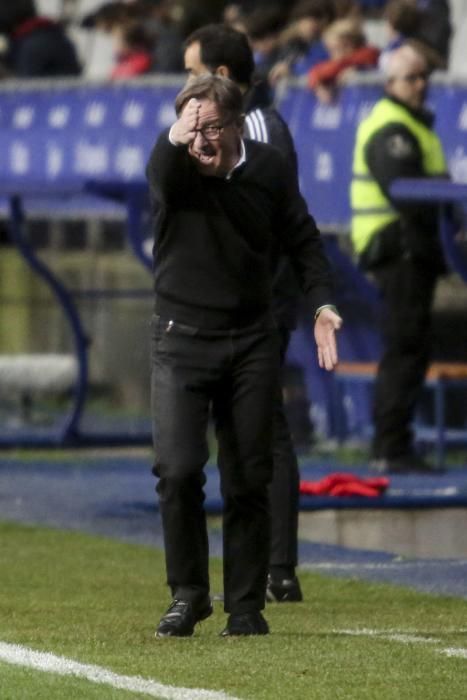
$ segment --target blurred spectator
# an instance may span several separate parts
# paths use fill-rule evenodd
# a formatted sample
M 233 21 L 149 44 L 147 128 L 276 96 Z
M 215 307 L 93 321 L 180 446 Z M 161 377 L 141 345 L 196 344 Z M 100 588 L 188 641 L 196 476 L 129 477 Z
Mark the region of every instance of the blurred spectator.
M 388 43 L 381 56 L 381 68 L 386 58 L 388 52 L 401 45 L 410 39 L 425 56 L 429 64 L 430 69 L 445 69 L 448 64 L 451 31 L 449 6 L 447 0 L 390 0 L 385 9 L 383 17 L 387 25 L 388 37 Z
M 152 69 L 154 40 L 141 21 L 134 20 L 130 22 L 124 22 L 116 26 L 113 31 L 113 38 L 115 46 L 115 58 L 116 62 L 111 74 L 111 79 L 119 79 L 132 77 L 147 73 Z
M 334 99 L 339 86 L 346 78 L 350 72 L 377 67 L 379 52 L 378 48 L 366 44 L 366 39 L 361 22 L 357 19 L 349 18 L 337 20 L 330 25 L 323 34 L 323 40 L 330 56 L 328 60 L 319 63 L 310 70 L 308 78 L 308 83 L 322 102 L 329 103 Z
M 198 28 L 207 24 L 221 21 L 225 3 L 223 0 L 202 0 L 202 2 L 195 2 L 192 0 L 176 0 L 175 5 L 176 13 L 183 40 Z
M 93 11 L 89 13 L 82 18 L 81 25 L 84 29 L 95 29 L 107 33 L 111 32 L 116 25 L 128 19 L 138 17 L 137 6 L 133 4 L 130 5 L 124 2 L 106 2 Z
M 294 2 L 290 0 L 236 0 L 236 2 L 225 4 L 224 11 L 224 18 L 226 13 L 231 14 L 232 12 L 241 14 L 242 16 L 250 14 L 255 11 L 263 11 L 267 9 L 278 9 L 284 12 L 288 12 L 291 6 Z
M 223 13 L 222 18 L 223 23 L 231 28 L 244 33 L 247 31 L 244 18 L 244 14 L 242 10 L 240 5 L 235 3 L 231 3 L 225 6 Z
M 181 28 L 178 22 L 172 17 L 172 3 L 168 0 L 146 0 L 148 7 L 147 18 L 146 22 L 147 30 L 153 35 L 154 39 L 153 71 L 160 73 L 176 73 L 183 72 L 183 40 Z
M 362 3 L 357 0 L 332 0 L 332 4 L 334 5 L 336 19 L 340 19 L 352 17 L 361 18 L 366 15 L 365 8 Z M 386 0 L 384 0 L 385 4 Z
M 379 62 L 379 66 L 381 70 L 385 70 L 384 64 L 389 53 L 405 43 L 407 37 L 412 36 L 416 33 L 420 24 L 420 12 L 416 6 L 411 2 L 406 0 L 389 0 L 384 10 L 383 17 L 387 38 L 387 42 L 380 55 Z
M 380 17 L 387 3 L 387 0 L 358 0 L 357 4 L 358 4 L 361 10 L 362 14 L 366 17 Z
M 317 63 L 328 58 L 328 52 L 322 41 L 322 34 L 324 30 L 336 17 L 336 10 L 331 0 L 300 0 L 293 8 L 290 14 L 288 23 L 282 37 L 283 47 L 279 60 L 270 72 L 269 79 L 273 85 L 279 80 L 290 75 L 296 76 L 306 74 L 311 67 Z
M 414 39 L 420 41 L 420 47 L 429 62 L 430 67 L 434 68 L 445 69 L 448 65 L 450 42 L 451 36 L 450 9 L 449 0 L 416 0 L 417 6 L 422 13 L 420 26 Z
M 429 467 L 414 451 L 412 425 L 416 403 L 422 389 L 431 351 L 431 314 L 436 282 L 445 269 L 442 250 L 438 236 L 437 207 L 393 200 L 390 190 L 392 182 L 401 177 L 427 178 L 447 175 L 447 168 L 441 143 L 433 128 L 433 116 L 425 107 L 429 75 L 428 64 L 424 55 L 407 44 L 390 53 L 385 65 L 385 94 L 358 127 L 354 152 L 351 192 L 352 213 L 352 240 L 362 268 L 371 272 L 381 291 L 385 305 L 383 354 L 379 364 L 373 402 L 374 436 L 372 446 L 373 467 L 384 472 L 429 472 Z
M 142 72 L 148 71 L 168 73 L 177 73 L 183 71 L 183 61 L 182 38 L 180 27 L 172 18 L 169 0 L 136 0 L 132 2 L 111 2 L 105 3 L 82 19 L 81 26 L 88 29 L 93 29 L 114 36 L 117 32 L 117 41 L 122 41 L 121 34 L 123 30 L 119 29 L 129 23 L 133 23 L 133 28 L 130 33 L 135 33 L 139 36 L 130 36 L 129 41 L 133 44 L 132 52 L 137 51 L 140 55 L 139 59 L 135 59 L 133 67 Z M 147 68 L 147 62 L 141 55 L 151 51 L 151 66 Z M 128 53 L 128 49 L 124 49 L 124 53 Z
M 112 34 L 115 27 L 122 22 L 130 19 L 129 6 L 124 2 L 111 1 L 98 6 L 81 18 L 80 27 L 85 32 L 77 35 L 81 42 L 80 51 L 84 65 L 83 70 L 85 76 L 94 79 L 109 79 L 110 75 L 115 64 L 115 52 Z M 136 19 L 137 15 L 131 15 L 131 18 Z
M 259 9 L 245 16 L 244 20 L 247 35 L 253 51 L 257 77 L 261 81 L 267 95 L 266 100 L 272 101 L 272 87 L 269 82 L 269 73 L 278 61 L 281 49 L 281 35 L 286 23 L 287 14 L 278 7 L 272 7 L 268 9 Z
M 60 25 L 47 17 L 38 16 L 35 5 L 34 0 L 14 0 L 10 2 L 2 2 L 0 6 L 0 33 L 6 36 L 8 40 L 8 49 L 4 60 L 5 67 L 10 75 L 18 77 L 42 77 L 75 76 L 81 73 L 81 69 L 74 46 Z

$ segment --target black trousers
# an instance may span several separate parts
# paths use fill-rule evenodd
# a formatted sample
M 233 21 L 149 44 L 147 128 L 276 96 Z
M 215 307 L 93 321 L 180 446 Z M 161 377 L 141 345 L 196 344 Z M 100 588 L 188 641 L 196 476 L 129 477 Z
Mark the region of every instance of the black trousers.
M 275 405 L 274 416 L 273 463 L 273 476 L 270 488 L 271 512 L 271 537 L 270 566 L 291 569 L 298 564 L 298 522 L 299 500 L 299 468 L 286 416 L 284 410 L 282 388 L 279 383 Z M 279 327 L 281 367 L 283 366 L 290 337 L 290 332 L 287 328 Z
M 268 488 L 272 473 L 272 433 L 274 401 L 277 393 L 279 354 L 277 332 L 268 319 L 244 329 L 221 332 L 209 332 L 155 317 L 153 327 L 152 364 L 152 400 L 156 474 L 164 536 L 167 578 L 173 597 L 197 601 L 209 593 L 208 542 L 203 489 L 205 478 L 203 468 L 209 456 L 206 435 L 211 405 L 218 439 L 220 476 L 223 508 L 224 606 L 228 613 L 241 613 L 264 608 L 270 544 L 270 514 Z
M 269 489 L 271 518 L 270 566 L 289 570 L 295 568 L 298 562 L 298 524 L 299 502 L 299 468 L 286 416 L 284 410 L 282 387 L 279 380 L 274 405 L 273 438 L 273 470 L 272 479 Z M 280 364 L 283 365 L 290 338 L 290 330 L 281 325 L 278 330 L 280 347 Z M 219 465 L 222 470 L 222 460 L 230 458 L 230 452 L 222 453 Z
M 384 348 L 376 379 L 373 415 L 375 429 L 372 450 L 373 456 L 377 458 L 393 458 L 411 453 L 413 449 L 413 437 L 411 426 L 417 401 L 423 386 L 425 373 L 430 359 L 432 342 L 432 309 L 434 293 L 439 271 L 425 262 L 405 258 L 392 261 L 374 270 L 373 273 L 383 295 L 385 310 L 383 329 Z

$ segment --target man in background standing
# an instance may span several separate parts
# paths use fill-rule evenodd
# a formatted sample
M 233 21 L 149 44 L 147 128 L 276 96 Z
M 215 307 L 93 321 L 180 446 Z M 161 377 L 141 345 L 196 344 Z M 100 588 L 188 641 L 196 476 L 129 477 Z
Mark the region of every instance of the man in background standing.
M 429 472 L 431 468 L 414 450 L 411 426 L 417 401 L 422 389 L 431 351 L 431 315 L 436 281 L 445 270 L 442 250 L 439 242 L 437 207 L 393 200 L 390 191 L 391 183 L 397 178 L 446 176 L 446 165 L 441 143 L 433 129 L 433 115 L 424 107 L 428 86 L 429 72 L 426 58 L 413 47 L 407 44 L 389 53 L 384 63 L 385 77 L 385 94 L 358 128 L 354 153 L 351 198 L 353 214 L 352 225 L 352 240 L 362 268 L 371 272 L 382 293 L 385 309 L 383 336 L 384 347 L 377 374 L 373 407 L 374 434 L 372 449 L 373 466 L 379 471 L 388 473 Z
M 30 77 L 36 78 L 43 77 L 75 76 L 80 74 L 81 70 L 74 45 L 58 23 L 46 17 L 38 15 L 35 5 L 34 0 L 13 0 L 9 3 L 5 0 L 0 5 L 0 34 L 4 34 L 8 38 L 9 46 L 5 59 L 5 69 L 10 76 L 23 78 Z

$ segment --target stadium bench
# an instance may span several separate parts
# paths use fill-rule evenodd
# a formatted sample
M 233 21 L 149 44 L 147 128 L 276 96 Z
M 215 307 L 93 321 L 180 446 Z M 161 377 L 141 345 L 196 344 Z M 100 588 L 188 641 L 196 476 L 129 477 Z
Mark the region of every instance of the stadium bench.
M 461 387 L 467 390 L 467 363 L 434 362 L 429 366 L 425 380 L 425 387 L 433 391 L 434 397 L 434 423 L 432 427 L 423 427 L 419 424 L 415 425 L 417 437 L 435 444 L 436 464 L 442 468 L 444 462 L 447 443 L 467 445 L 467 429 L 448 430 L 445 423 L 446 409 L 446 390 L 450 387 Z M 340 440 L 344 440 L 347 432 L 344 411 L 345 396 L 350 386 L 360 385 L 373 386 L 379 363 L 375 362 L 341 361 L 335 371 L 336 399 L 336 415 L 339 416 L 337 432 Z
M 77 382 L 78 370 L 76 355 L 49 353 L 47 354 L 30 354 L 0 355 L 0 394 L 9 398 L 18 396 L 22 412 L 22 419 L 28 420 L 31 407 L 36 397 L 54 395 L 58 394 L 62 395 L 71 391 Z
M 77 377 L 77 366 L 76 356 L 69 354 L 62 355 L 53 353 L 46 354 L 30 354 L 0 355 L 0 391 L 24 393 L 31 392 L 41 393 L 66 391 L 72 387 Z

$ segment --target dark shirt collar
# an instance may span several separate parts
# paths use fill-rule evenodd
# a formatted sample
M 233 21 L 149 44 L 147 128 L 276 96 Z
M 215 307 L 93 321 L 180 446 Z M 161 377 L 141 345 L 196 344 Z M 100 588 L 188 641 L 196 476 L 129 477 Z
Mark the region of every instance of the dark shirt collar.
M 264 109 L 271 106 L 271 90 L 269 84 L 265 81 L 259 81 L 251 86 L 244 95 L 244 110 L 247 114 L 257 108 Z

